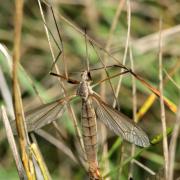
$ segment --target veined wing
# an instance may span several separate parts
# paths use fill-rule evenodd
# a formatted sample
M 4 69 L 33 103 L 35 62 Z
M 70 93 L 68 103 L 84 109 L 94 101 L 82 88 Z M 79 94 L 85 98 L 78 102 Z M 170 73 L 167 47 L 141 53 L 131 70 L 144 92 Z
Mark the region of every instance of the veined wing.
M 39 129 L 57 119 L 57 118 L 62 116 L 65 110 L 65 107 L 66 103 L 75 97 L 75 95 L 71 95 L 73 96 L 66 97 L 55 101 L 47 104 L 44 104 L 40 106 L 25 113 L 25 119 L 27 127 L 28 132 L 30 132 Z M 11 121 L 11 125 L 13 132 L 13 134 L 17 134 L 15 121 Z
M 97 106 L 95 109 L 96 109 L 96 111 L 97 119 L 101 120 L 104 123 L 118 135 L 122 137 L 124 139 L 139 146 L 143 147 L 147 147 L 150 145 L 148 136 L 147 136 L 143 130 L 134 123 L 127 117 L 118 111 L 114 109 L 103 101 L 102 101 L 98 95 L 94 94 L 93 93 L 92 97 Z

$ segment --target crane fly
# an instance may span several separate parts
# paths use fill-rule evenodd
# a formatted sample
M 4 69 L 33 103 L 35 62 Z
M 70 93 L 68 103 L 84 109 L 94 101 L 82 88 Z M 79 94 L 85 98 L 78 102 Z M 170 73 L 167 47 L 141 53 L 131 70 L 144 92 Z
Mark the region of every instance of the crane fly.
M 97 150 L 97 126 L 96 119 L 102 122 L 109 128 L 114 131 L 117 135 L 126 140 L 138 146 L 144 147 L 148 147 L 150 145 L 148 137 L 144 131 L 134 123 L 127 117 L 103 101 L 99 95 L 94 91 L 90 85 L 91 81 L 88 70 L 82 73 L 81 82 L 72 79 L 68 79 L 68 83 L 69 82 L 73 84 L 79 84 L 75 95 L 72 95 L 41 106 L 25 114 L 26 116 L 26 121 L 28 132 L 41 128 L 47 124 L 48 124 L 54 120 L 58 117 L 62 116 L 65 110 L 66 103 L 78 96 L 82 98 L 82 105 L 81 118 L 82 130 L 84 145 L 88 163 L 89 165 L 89 173 L 94 177 L 100 178 L 99 177 L 98 165 L 96 152 Z M 16 133 L 15 122 L 10 123 L 14 133 Z M 63 77 L 62 74 L 58 76 Z

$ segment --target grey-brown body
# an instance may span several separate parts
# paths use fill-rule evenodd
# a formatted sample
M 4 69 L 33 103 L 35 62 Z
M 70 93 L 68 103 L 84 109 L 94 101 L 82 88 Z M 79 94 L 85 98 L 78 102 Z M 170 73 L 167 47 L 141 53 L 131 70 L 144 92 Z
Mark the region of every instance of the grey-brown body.
M 97 158 L 97 132 L 96 119 L 96 115 L 93 107 L 91 98 L 89 95 L 93 93 L 92 89 L 91 91 L 90 83 L 88 79 L 88 75 L 86 70 L 82 75 L 82 81 L 81 81 L 77 90 L 77 95 L 79 95 L 82 99 L 82 111 L 81 115 L 82 131 L 84 144 L 87 158 L 87 160 L 89 164 L 89 170 L 90 176 L 96 177 L 98 177 L 94 179 L 99 179 L 98 165 Z

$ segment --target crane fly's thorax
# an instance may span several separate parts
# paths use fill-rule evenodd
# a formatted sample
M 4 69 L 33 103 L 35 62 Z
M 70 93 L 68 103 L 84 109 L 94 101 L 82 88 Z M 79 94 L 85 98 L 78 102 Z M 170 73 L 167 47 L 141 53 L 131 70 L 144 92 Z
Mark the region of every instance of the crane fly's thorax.
M 82 78 L 82 79 L 77 89 L 77 95 L 81 96 L 83 99 L 87 100 L 89 94 L 92 94 L 92 90 L 90 86 L 90 82 L 87 74 L 87 71 L 85 71 L 84 73 L 83 71 Z

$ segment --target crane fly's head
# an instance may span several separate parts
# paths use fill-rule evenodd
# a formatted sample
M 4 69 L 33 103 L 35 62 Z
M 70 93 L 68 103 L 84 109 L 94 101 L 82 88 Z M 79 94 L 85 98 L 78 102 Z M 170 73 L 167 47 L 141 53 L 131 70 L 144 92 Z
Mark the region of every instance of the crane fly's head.
M 88 82 L 92 81 L 91 75 L 89 71 L 84 71 L 81 75 L 83 81 L 88 81 Z

